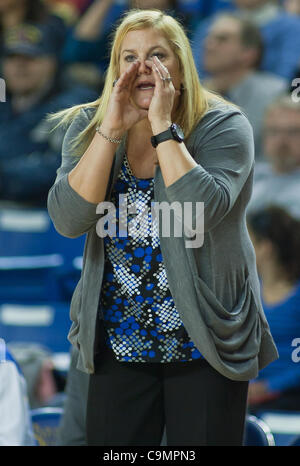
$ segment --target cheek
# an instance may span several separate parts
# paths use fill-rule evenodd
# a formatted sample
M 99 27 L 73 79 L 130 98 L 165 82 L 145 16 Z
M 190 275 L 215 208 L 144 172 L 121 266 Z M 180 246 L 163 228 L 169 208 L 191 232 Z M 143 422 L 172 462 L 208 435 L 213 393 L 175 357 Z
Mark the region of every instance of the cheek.
M 34 66 L 30 66 L 29 68 L 28 66 L 27 73 L 28 75 L 33 82 L 38 82 L 42 80 L 44 80 L 44 75 L 47 73 L 45 69 L 45 71 L 39 67 Z
M 173 83 L 176 89 L 180 87 L 181 80 L 182 82 L 181 74 L 177 65 L 172 65 L 172 63 L 169 67 L 166 63 L 166 67 L 168 68 L 169 73 L 172 78 Z
M 32 63 L 28 68 L 28 72 L 34 81 L 44 81 L 51 78 L 55 72 L 55 67 L 50 64 L 34 63 Z
M 119 77 L 123 72 L 124 74 L 124 71 L 128 70 L 131 65 L 134 62 L 122 62 L 119 67 Z
M 122 63 L 121 65 L 120 63 L 119 71 L 118 75 L 120 76 L 128 67 L 128 65 L 124 63 Z

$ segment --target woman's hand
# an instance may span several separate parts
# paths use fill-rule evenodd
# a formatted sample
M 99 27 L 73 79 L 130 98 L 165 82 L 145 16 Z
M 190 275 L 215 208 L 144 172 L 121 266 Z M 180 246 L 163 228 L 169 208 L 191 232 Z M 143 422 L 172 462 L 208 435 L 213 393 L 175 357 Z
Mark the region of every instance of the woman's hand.
M 175 89 L 171 77 L 167 68 L 166 68 L 155 55 L 152 62 L 149 61 L 149 65 L 151 62 L 152 69 L 155 80 L 155 87 L 153 97 L 148 112 L 148 118 L 152 127 L 153 133 L 154 134 L 168 128 L 172 122 L 172 113 L 176 96 L 180 96 L 180 91 Z
M 117 81 L 113 89 L 106 114 L 101 126 L 101 129 L 107 136 L 119 138 L 130 128 L 139 121 L 147 117 L 147 110 L 140 109 L 133 105 L 131 100 L 131 96 L 137 73 L 139 62 L 135 62 L 123 73 Z

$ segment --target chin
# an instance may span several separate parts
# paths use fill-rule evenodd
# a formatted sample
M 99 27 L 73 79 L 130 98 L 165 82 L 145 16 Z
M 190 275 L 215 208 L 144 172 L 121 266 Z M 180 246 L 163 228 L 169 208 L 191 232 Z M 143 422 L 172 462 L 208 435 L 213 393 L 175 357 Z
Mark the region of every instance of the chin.
M 153 94 L 149 96 L 143 96 L 145 97 L 139 96 L 134 99 L 133 100 L 136 106 L 141 109 L 146 110 L 148 110 L 150 106 L 153 96 Z
M 148 111 L 149 110 L 149 106 L 140 106 L 139 108 L 142 110 Z

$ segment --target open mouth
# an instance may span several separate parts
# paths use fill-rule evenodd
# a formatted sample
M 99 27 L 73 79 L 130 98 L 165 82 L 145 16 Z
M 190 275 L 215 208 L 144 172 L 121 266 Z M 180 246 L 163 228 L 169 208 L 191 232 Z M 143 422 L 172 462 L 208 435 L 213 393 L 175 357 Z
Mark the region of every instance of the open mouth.
M 140 83 L 137 87 L 138 89 L 143 91 L 147 90 L 151 90 L 155 88 L 155 85 L 153 83 L 147 82 L 143 82 L 145 83 Z

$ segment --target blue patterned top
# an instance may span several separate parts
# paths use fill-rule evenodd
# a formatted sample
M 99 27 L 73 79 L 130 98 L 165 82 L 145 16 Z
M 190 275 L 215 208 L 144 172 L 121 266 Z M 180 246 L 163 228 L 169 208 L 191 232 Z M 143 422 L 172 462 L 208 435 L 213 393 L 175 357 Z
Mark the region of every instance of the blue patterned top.
M 112 190 L 111 201 L 116 209 L 116 235 L 112 234 L 104 238 L 105 252 L 105 269 L 99 304 L 103 313 L 106 337 L 106 345 L 113 349 L 117 360 L 121 361 L 148 362 L 157 362 L 192 361 L 202 356 L 190 339 L 177 311 L 169 287 L 166 273 L 161 252 L 157 224 L 154 217 L 152 223 L 151 210 L 151 204 L 154 198 L 154 178 L 141 179 L 133 176 L 126 154 L 118 178 Z M 127 206 L 134 205 L 136 209 L 136 214 L 127 214 L 127 222 L 128 234 L 122 236 L 122 227 L 118 228 L 125 211 L 120 208 L 119 199 L 119 194 L 126 195 Z M 142 216 L 147 211 L 147 215 Z

